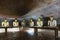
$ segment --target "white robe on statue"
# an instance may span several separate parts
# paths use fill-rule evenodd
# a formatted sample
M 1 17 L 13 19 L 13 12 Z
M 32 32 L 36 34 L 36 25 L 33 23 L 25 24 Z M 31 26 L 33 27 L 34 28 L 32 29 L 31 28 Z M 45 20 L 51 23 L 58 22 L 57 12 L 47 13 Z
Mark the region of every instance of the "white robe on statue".
M 2 22 L 2 27 L 8 27 L 9 26 L 9 22 Z
M 55 20 L 51 21 L 48 21 L 48 26 L 52 27 L 56 27 L 57 25 L 57 21 Z
M 43 22 L 42 21 L 38 22 L 40 21 L 37 21 L 37 26 L 42 27 L 43 26 Z
M 13 22 L 13 26 L 16 27 L 20 26 L 19 25 L 19 22 Z

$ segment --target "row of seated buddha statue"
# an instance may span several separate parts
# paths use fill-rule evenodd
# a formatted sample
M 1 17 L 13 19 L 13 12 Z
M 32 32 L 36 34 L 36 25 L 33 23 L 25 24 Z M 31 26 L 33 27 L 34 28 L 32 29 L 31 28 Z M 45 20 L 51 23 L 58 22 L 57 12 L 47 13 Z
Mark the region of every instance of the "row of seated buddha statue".
M 48 20 L 47 24 L 48 22 L 48 26 L 52 27 L 56 27 L 57 25 L 57 21 L 53 19 L 55 18 L 52 16 L 51 15 L 50 20 Z M 40 17 L 38 18 L 37 19 L 36 23 L 37 27 L 42 27 L 43 25 L 43 19 L 42 21 Z M 2 20 L 1 26 L 4 27 L 9 27 L 10 25 L 9 26 L 9 21 L 5 18 L 3 22 Z M 20 26 L 18 21 L 16 17 L 12 23 L 13 26 L 15 27 L 19 27 Z M 32 18 L 31 20 L 30 18 L 29 25 L 30 27 L 34 27 L 35 23 Z M 25 19 L 23 19 L 21 23 L 22 28 L 23 27 L 27 25 L 27 23 Z

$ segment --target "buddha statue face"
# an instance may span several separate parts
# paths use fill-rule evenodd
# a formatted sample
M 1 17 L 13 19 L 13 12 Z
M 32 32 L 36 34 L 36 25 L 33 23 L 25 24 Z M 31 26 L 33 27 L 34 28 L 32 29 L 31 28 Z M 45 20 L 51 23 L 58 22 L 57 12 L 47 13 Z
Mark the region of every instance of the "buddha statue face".
M 5 22 L 7 22 L 6 18 L 4 21 Z
M 53 20 L 55 19 L 52 17 L 50 17 L 51 22 Z
M 32 18 L 30 21 L 33 22 Z
M 25 20 L 22 21 L 25 22 Z
M 17 20 L 14 21 L 17 22 Z
M 38 17 L 38 21 L 41 21 L 40 17 L 39 19 Z

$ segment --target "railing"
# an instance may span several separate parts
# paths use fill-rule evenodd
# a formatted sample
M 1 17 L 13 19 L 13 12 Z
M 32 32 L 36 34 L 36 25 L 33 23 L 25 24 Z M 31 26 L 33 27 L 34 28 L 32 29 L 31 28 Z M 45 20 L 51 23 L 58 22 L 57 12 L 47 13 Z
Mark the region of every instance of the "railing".
M 39 27 L 35 26 L 33 27 L 26 27 L 29 28 L 33 28 L 34 30 L 36 39 L 38 40 L 37 36 L 38 38 L 38 29 L 45 29 L 54 30 L 55 32 L 55 40 L 57 40 L 58 36 L 58 27 Z M 0 28 L 4 28 L 5 29 L 5 33 L 7 36 L 7 29 L 10 28 L 17 28 L 15 27 L 0 27 Z M 26 28 L 25 26 L 24 28 Z M 20 30 L 20 27 L 19 28 Z
M 36 39 L 39 40 L 37 39 L 38 33 L 38 29 L 45 29 L 54 30 L 55 32 L 55 40 L 57 40 L 58 36 L 58 27 L 40 27 L 34 26 L 36 27 L 31 27 L 29 28 L 34 28 L 35 36 L 36 34 Z

